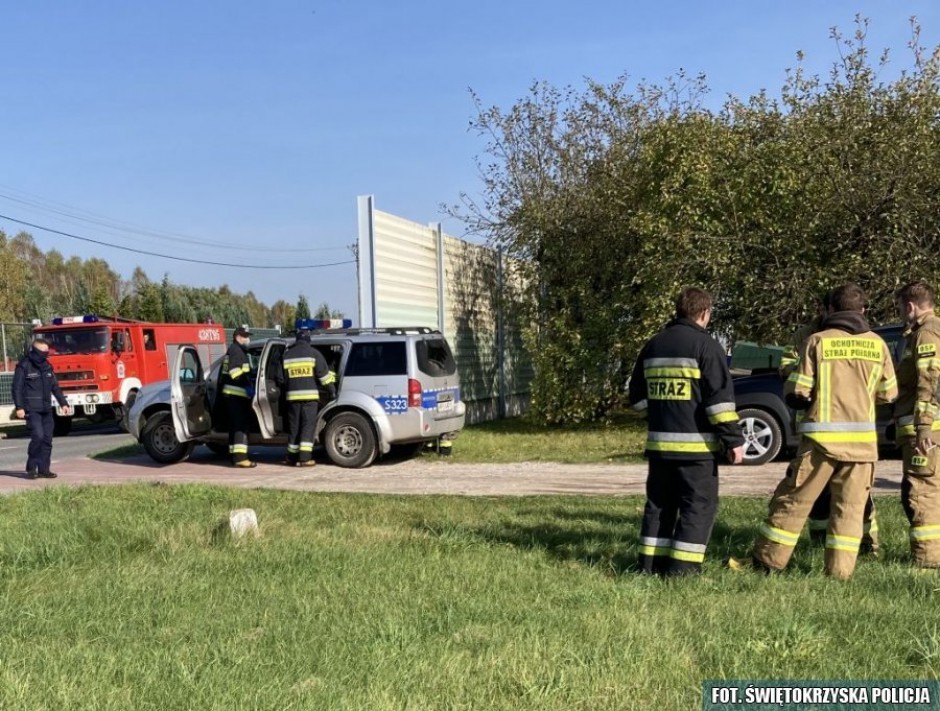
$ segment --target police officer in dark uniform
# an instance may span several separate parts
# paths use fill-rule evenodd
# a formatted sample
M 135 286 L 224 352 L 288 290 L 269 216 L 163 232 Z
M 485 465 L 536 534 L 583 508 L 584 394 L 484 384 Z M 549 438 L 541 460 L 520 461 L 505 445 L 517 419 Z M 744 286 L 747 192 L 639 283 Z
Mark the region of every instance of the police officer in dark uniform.
M 717 511 L 718 497 L 718 460 L 722 459 L 738 465 L 743 459 L 743 439 L 735 406 L 732 382 L 725 354 L 719 344 L 705 329 L 711 318 L 712 297 L 701 288 L 685 288 L 676 300 L 676 318 L 642 348 L 634 368 L 629 387 L 629 399 L 634 410 L 648 412 L 648 433 L 645 452 L 650 464 L 646 486 L 647 499 L 640 534 L 640 563 L 644 572 L 665 575 L 686 575 L 700 572 Z
M 246 349 L 251 335 L 246 325 L 235 329 L 232 343 L 224 357 L 221 369 L 221 390 L 229 421 L 229 449 L 233 465 L 240 468 L 251 468 L 258 465 L 248 458 L 248 436 L 252 415 L 251 400 L 254 394 L 254 386 L 250 379 L 250 364 Z
M 12 393 L 16 417 L 25 418 L 30 434 L 26 472 L 26 478 L 33 479 L 39 477 L 54 478 L 58 475 L 51 471 L 51 458 L 54 424 L 52 401 L 54 396 L 66 415 L 71 415 L 72 411 L 57 381 L 52 365 L 48 361 L 49 343 L 41 338 L 35 338 L 26 356 L 20 360 L 15 369 L 12 387 Z
M 283 357 L 281 381 L 284 385 L 287 404 L 287 414 L 289 437 L 287 456 L 285 464 L 306 467 L 315 465 L 312 457 L 319 400 L 318 382 L 327 389 L 331 400 L 336 398 L 335 375 L 329 368 L 323 355 L 311 345 L 309 331 L 300 330 L 297 334 L 295 343 L 286 349 Z

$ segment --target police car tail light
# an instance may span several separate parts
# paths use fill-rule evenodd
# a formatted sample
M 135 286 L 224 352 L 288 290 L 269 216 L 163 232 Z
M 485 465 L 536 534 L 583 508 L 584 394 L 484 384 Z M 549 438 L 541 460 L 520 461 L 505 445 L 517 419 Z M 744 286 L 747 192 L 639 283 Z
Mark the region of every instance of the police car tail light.
M 422 402 L 421 395 L 422 395 L 421 384 L 416 379 L 408 379 L 408 407 L 420 407 Z

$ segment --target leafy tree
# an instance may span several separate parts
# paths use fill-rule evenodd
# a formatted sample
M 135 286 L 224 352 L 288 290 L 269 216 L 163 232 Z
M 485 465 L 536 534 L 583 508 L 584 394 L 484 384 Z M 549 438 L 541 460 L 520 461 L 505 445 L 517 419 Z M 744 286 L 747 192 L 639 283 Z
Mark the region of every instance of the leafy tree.
M 332 309 L 327 302 L 322 302 L 313 314 L 313 318 L 318 319 L 340 319 L 344 317 L 343 312 L 335 309 Z
M 311 313 L 309 304 L 305 296 L 302 293 L 299 297 L 295 313 L 295 318 L 300 319 L 306 319 L 311 318 Z
M 887 54 L 872 62 L 865 44 L 868 22 L 859 18 L 851 38 L 832 31 L 840 56 L 826 80 L 806 74 L 801 55 L 776 98 L 764 91 L 747 99 L 730 97 L 718 112 L 704 108 L 705 78 L 680 75 L 659 84 L 628 86 L 626 77 L 606 86 L 588 81 L 584 90 L 558 90 L 544 83 L 533 84 L 528 96 L 506 110 L 479 106 L 474 128 L 487 140 L 487 159 L 479 161 L 485 186 L 481 198 L 467 197 L 450 211 L 520 264 L 516 283 L 528 286 L 514 316 L 528 325 L 527 338 L 536 368 L 532 408 L 544 421 L 574 421 L 603 417 L 622 403 L 624 380 L 642 343 L 671 317 L 673 299 L 683 285 L 699 284 L 718 298 L 713 327 L 727 339 L 781 340 L 812 313 L 814 295 L 847 280 L 859 282 L 871 295 L 870 314 L 876 322 L 894 319 L 891 295 L 900 283 L 919 276 L 938 284 L 940 238 L 940 52 L 920 48 L 918 26 L 913 24 L 910 66 L 891 82 L 884 80 Z

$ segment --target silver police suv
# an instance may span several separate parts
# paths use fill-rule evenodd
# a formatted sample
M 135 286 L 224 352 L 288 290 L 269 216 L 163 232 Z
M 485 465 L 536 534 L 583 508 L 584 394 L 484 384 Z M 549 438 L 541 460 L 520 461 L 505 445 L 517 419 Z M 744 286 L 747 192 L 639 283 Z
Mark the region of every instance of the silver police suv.
M 322 389 L 316 434 L 329 459 L 338 466 L 356 468 L 369 466 L 377 457 L 393 452 L 405 456 L 416 454 L 426 442 L 455 438 L 464 426 L 465 416 L 456 364 L 450 347 L 440 331 L 419 327 L 411 328 L 354 329 L 350 328 L 312 331 L 311 344 L 322 353 L 337 377 L 337 398 L 331 401 Z M 221 359 L 205 374 L 195 346 L 180 346 L 169 379 L 142 387 L 128 414 L 128 431 L 137 438 L 154 461 L 170 464 L 186 459 L 199 442 L 220 454 L 228 452 L 228 422 L 218 387 Z M 256 385 L 252 403 L 256 418 L 248 443 L 256 445 L 286 445 L 286 403 L 276 379 L 285 349 L 293 343 L 293 338 L 273 338 L 248 345 L 252 376 Z

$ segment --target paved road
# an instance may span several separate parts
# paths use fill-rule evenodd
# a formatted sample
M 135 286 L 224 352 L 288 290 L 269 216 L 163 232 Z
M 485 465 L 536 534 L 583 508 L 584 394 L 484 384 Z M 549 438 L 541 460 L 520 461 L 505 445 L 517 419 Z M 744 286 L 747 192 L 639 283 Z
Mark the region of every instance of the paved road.
M 90 454 L 111 449 L 136 442 L 132 437 L 119 429 L 114 422 L 97 425 L 84 424 L 77 425 L 68 436 L 54 438 L 53 449 L 53 471 L 56 471 L 56 464 L 61 461 L 85 457 Z M 0 471 L 21 471 L 25 468 L 27 447 L 29 442 L 28 435 L 19 428 L 0 430 Z
M 21 478 L 22 465 L 0 472 L 0 493 L 10 493 L 48 486 L 158 482 L 167 484 L 202 483 L 247 488 L 271 488 L 314 491 L 402 494 L 441 494 L 478 496 L 552 494 L 622 495 L 643 493 L 646 471 L 644 464 L 613 464 L 579 465 L 532 462 L 512 464 L 463 464 L 425 457 L 403 462 L 382 462 L 362 470 L 344 469 L 322 462 L 312 469 L 289 468 L 278 463 L 283 456 L 282 448 L 252 448 L 252 458 L 259 462 L 259 467 L 249 470 L 237 470 L 199 446 L 190 461 L 168 466 L 157 465 L 144 454 L 119 461 L 97 461 L 82 457 L 58 459 L 55 466 L 60 479 L 31 481 Z M 725 495 L 768 496 L 783 475 L 787 463 L 777 462 L 757 467 L 723 467 L 721 473 L 721 492 Z M 888 460 L 878 464 L 874 494 L 896 493 L 899 488 L 901 466 L 899 460 Z M 116 446 L 123 440 L 115 435 L 110 441 Z

